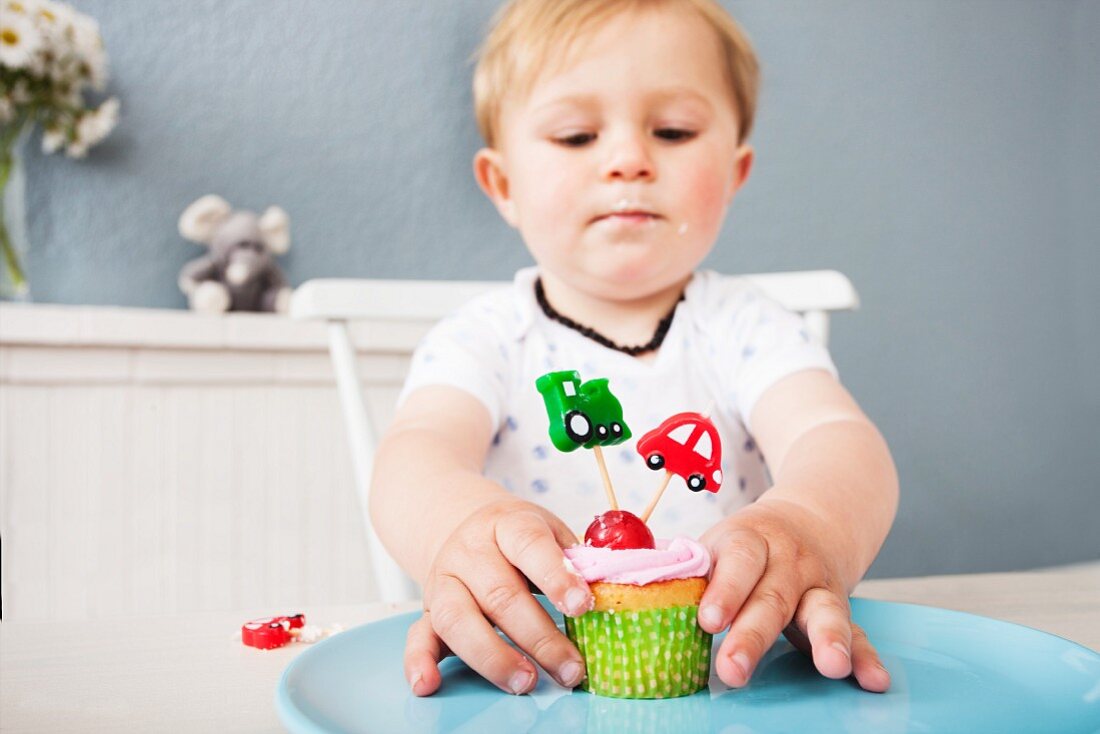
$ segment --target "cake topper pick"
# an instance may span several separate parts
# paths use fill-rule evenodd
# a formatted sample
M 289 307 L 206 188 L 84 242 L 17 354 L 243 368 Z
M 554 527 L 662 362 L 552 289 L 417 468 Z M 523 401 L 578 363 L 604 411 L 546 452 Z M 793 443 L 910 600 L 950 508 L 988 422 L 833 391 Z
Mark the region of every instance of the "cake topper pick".
M 544 401 L 549 420 L 549 435 L 554 446 L 560 451 L 570 452 L 580 447 L 591 448 L 596 458 L 608 499 L 613 510 L 617 510 L 618 506 L 602 452 L 602 447 L 620 444 L 632 435 L 623 418 L 621 404 L 610 390 L 606 378 L 594 379 L 582 383 L 578 371 L 566 370 L 548 373 L 536 379 L 536 386 Z
M 637 443 L 637 451 L 644 459 L 647 467 L 656 471 L 665 470 L 663 481 L 641 516 L 643 523 L 648 519 L 674 474 L 684 479 L 689 489 L 695 492 L 706 490 L 713 492 L 719 491 L 722 482 L 720 437 L 712 422 L 703 414 L 692 412 L 682 412 L 669 417 L 656 428 L 646 433 Z

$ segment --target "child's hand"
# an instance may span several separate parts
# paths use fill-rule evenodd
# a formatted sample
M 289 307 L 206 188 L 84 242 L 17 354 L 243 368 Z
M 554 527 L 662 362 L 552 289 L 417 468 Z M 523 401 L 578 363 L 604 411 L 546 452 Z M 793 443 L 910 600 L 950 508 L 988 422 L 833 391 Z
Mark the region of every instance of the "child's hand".
M 475 671 L 508 693 L 523 694 L 534 687 L 538 674 L 529 659 L 506 643 L 493 628 L 494 624 L 564 686 L 572 687 L 584 678 L 584 664 L 578 651 L 560 631 L 529 591 L 528 578 L 564 613 L 575 617 L 591 609 L 592 595 L 581 577 L 565 569 L 562 548 L 574 545 L 578 539 L 559 519 L 541 507 L 516 499 L 504 499 L 480 508 L 463 521 L 439 549 L 424 585 L 424 616 L 409 629 L 404 660 L 405 674 L 415 695 L 431 695 L 441 685 L 438 662 L 451 653 L 457 655 Z
M 715 665 L 719 678 L 732 687 L 746 686 L 758 662 L 781 632 L 801 651 L 811 656 L 817 669 L 828 678 L 844 678 L 853 674 L 863 689 L 882 693 L 890 686 L 890 677 L 863 630 L 851 621 L 848 599 L 839 562 L 831 551 L 829 531 L 812 513 L 790 501 L 764 498 L 717 524 L 700 539 L 716 559 L 712 577 L 700 603 L 698 622 L 704 630 L 714 633 L 731 628 L 718 650 Z

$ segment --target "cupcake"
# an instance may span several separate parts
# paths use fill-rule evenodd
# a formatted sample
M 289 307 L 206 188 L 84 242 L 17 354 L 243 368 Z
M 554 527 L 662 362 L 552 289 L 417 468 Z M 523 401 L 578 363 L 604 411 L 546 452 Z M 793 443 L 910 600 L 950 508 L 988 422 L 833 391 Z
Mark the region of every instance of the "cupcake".
M 685 412 L 672 415 L 638 441 L 636 449 L 651 470 L 664 472 L 664 477 L 641 517 L 619 509 L 601 447 L 619 444 L 632 436 L 606 377 L 582 382 L 578 372 L 564 369 L 541 376 L 535 383 L 547 409 L 550 441 L 562 453 L 590 448 L 598 464 L 611 510 L 597 516 L 585 533 L 585 544 L 564 550 L 566 563 L 588 582 L 594 597 L 594 608 L 577 618 L 566 617 L 566 632 L 586 661 L 587 677 L 579 687 L 598 695 L 621 698 L 651 699 L 687 696 L 708 686 L 712 636 L 697 625 L 698 604 L 704 592 L 711 559 L 705 548 L 689 538 L 656 541 L 646 523 L 673 476 L 682 477 L 688 490 L 718 492 L 722 481 L 720 436 L 705 414 Z
M 697 625 L 697 613 L 712 560 L 704 546 L 686 537 L 656 541 L 655 548 L 618 549 L 577 545 L 564 551 L 568 563 L 588 582 L 594 597 L 594 609 L 578 617 L 565 619 L 567 636 L 574 642 L 586 662 L 587 675 L 580 688 L 599 695 L 622 698 L 653 699 L 690 695 L 706 687 L 709 679 L 712 636 Z

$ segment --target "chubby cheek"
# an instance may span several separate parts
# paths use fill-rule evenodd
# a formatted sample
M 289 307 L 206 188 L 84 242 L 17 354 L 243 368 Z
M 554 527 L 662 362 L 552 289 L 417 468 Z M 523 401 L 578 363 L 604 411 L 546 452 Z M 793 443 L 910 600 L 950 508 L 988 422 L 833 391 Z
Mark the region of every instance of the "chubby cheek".
M 695 230 L 701 235 L 717 235 L 725 215 L 727 194 L 729 179 L 725 172 L 712 167 L 700 166 L 693 169 L 681 180 L 680 191 L 683 219 L 689 230 Z
M 548 166 L 541 171 L 526 175 L 516 182 L 513 191 L 518 213 L 520 229 L 526 238 L 542 240 L 565 236 L 580 207 L 577 183 Z

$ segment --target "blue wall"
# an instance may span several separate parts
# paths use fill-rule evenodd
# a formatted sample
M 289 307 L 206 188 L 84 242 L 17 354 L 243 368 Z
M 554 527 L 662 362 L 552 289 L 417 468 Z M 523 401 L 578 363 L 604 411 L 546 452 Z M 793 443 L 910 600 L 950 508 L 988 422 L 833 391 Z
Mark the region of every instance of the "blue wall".
M 727 3 L 752 35 L 763 61 L 765 84 L 756 134 L 757 166 L 708 264 L 727 273 L 835 267 L 851 276 L 863 298 L 863 310 L 835 319 L 833 346 L 842 377 L 893 445 L 903 481 L 901 516 L 872 574 L 887 575 L 1016 568 L 1100 557 L 1100 287 L 1100 159 L 1096 142 L 1100 121 L 1100 2 L 1078 1 L 743 0 Z M 469 162 L 479 143 L 470 110 L 469 59 L 496 0 L 288 2 L 119 2 L 84 0 L 76 5 L 100 21 L 114 71 L 110 91 L 123 99 L 121 126 L 84 162 L 29 154 L 28 190 L 33 298 L 47 302 L 183 307 L 174 279 L 181 265 L 201 252 L 176 234 L 176 217 L 197 196 L 215 191 L 241 207 L 283 206 L 291 214 L 294 245 L 282 262 L 294 284 L 316 276 L 503 279 L 530 261 L 515 235 L 499 219 L 473 183 Z

